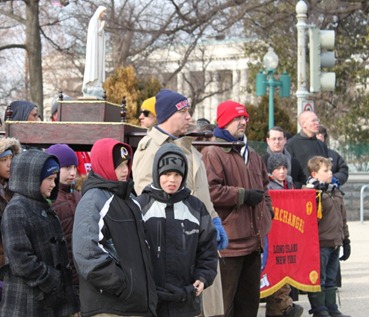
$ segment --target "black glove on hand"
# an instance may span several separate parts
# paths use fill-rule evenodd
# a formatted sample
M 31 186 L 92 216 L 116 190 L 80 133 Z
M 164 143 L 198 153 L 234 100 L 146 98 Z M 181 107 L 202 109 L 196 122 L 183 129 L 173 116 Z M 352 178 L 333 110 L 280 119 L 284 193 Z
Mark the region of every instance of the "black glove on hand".
M 245 190 L 244 201 L 244 203 L 250 206 L 254 207 L 264 199 L 264 191 L 259 189 L 254 190 L 254 189 L 252 190 Z
M 341 261 L 345 261 L 350 257 L 351 251 L 350 240 L 348 239 L 344 239 L 343 242 L 343 254 L 340 258 Z
M 172 301 L 174 302 L 185 301 L 194 296 L 196 290 L 193 285 L 189 285 L 184 288 L 177 287 L 170 284 L 165 284 L 165 288 L 157 287 L 157 292 L 159 300 L 164 301 Z
M 44 294 L 44 300 L 45 306 L 55 308 L 61 305 L 66 303 L 67 299 L 66 300 L 66 295 L 64 289 L 62 285 L 62 283 L 59 284 L 61 285 L 59 285 L 53 289 L 50 293 Z

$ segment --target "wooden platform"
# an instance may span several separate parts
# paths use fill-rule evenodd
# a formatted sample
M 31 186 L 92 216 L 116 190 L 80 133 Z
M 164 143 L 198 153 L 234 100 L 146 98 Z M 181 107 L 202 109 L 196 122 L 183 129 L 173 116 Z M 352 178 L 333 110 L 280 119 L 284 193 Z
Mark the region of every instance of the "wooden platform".
M 103 138 L 113 138 L 123 142 L 128 143 L 135 149 L 141 138 L 146 134 L 146 130 L 134 125 L 117 122 L 42 122 L 20 121 L 6 121 L 5 131 L 7 136 L 17 138 L 21 144 L 29 145 L 46 148 L 53 144 L 59 143 L 63 143 L 67 144 L 75 150 L 82 151 L 89 151 L 96 140 Z

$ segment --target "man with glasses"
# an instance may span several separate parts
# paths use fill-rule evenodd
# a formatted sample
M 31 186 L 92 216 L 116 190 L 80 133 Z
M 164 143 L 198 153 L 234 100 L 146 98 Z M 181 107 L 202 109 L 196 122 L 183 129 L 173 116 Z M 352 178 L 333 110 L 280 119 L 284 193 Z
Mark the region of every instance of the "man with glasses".
M 291 155 L 285 147 L 287 140 L 286 134 L 284 130 L 279 126 L 275 126 L 269 130 L 267 136 L 266 140 L 268 145 L 267 149 L 267 153 L 262 157 L 265 164 L 267 165 L 267 161 L 271 153 L 280 153 L 284 154 L 287 159 L 288 167 L 288 173 L 292 178 L 294 185 L 295 189 L 299 189 L 306 184 L 306 177 L 299 161 L 293 157 Z
M 244 105 L 228 100 L 218 105 L 217 112 L 217 126 L 213 132 L 217 142 L 232 142 L 243 141 L 246 145 L 242 148 L 234 146 L 225 147 L 217 146 L 206 146 L 202 152 L 208 178 L 211 198 L 217 211 L 223 222 L 224 228 L 229 236 L 229 244 L 227 249 L 220 251 L 224 259 L 220 264 L 223 293 L 224 317 L 256 317 L 258 314 L 260 291 L 261 254 L 263 249 L 265 236 L 270 230 L 273 214 L 271 202 L 267 187 L 269 183 L 268 173 L 262 159 L 253 149 L 248 146 L 245 133 L 247 124 L 249 120 L 249 116 Z
M 139 118 L 140 123 L 141 127 L 147 128 L 149 129 L 154 126 L 157 122 L 155 107 L 156 97 L 155 99 L 155 96 L 144 101 L 141 106 L 141 112 Z
M 328 158 L 328 149 L 326 145 L 315 136 L 319 131 L 319 120 L 316 114 L 312 111 L 303 111 L 298 118 L 298 122 L 302 130 L 290 139 L 287 141 L 286 148 L 292 157 L 296 158 L 300 163 L 304 171 L 306 177 L 308 178 L 310 175 L 307 169 L 307 163 L 310 158 L 317 155 L 322 156 Z

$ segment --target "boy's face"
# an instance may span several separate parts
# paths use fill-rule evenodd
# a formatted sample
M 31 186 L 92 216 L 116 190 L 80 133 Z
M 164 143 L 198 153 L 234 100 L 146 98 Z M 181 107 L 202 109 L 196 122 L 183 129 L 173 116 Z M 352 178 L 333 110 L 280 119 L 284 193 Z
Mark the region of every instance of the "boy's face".
M 159 181 L 160 181 L 160 185 L 164 192 L 168 194 L 173 194 L 178 191 L 183 179 L 182 175 L 178 173 L 173 171 L 174 172 L 168 172 L 161 175 Z
M 61 167 L 60 172 L 60 183 L 67 185 L 71 185 L 73 181 L 75 181 L 77 170 L 76 166 L 74 165 L 70 165 L 72 166 Z
M 12 155 L 8 155 L 1 158 L 0 159 L 0 179 L 9 179 L 10 175 L 10 167 L 11 161 L 13 157 Z
M 123 161 L 120 165 L 119 164 L 115 170 L 115 173 L 117 177 L 118 181 L 127 181 L 128 175 L 129 174 L 128 161 L 126 160 L 127 161 Z
M 330 184 L 332 180 L 332 174 L 331 167 L 327 165 L 323 164 L 317 172 L 312 172 L 312 177 L 316 178 L 318 180 L 323 183 Z
M 283 166 L 280 166 L 273 170 L 272 174 L 273 178 L 277 180 L 278 181 L 283 182 L 287 177 L 288 171 L 287 167 Z
M 40 189 L 41 194 L 46 198 L 50 197 L 52 191 L 55 187 L 56 186 L 55 181 L 57 177 L 57 174 L 53 174 L 47 177 L 41 182 Z

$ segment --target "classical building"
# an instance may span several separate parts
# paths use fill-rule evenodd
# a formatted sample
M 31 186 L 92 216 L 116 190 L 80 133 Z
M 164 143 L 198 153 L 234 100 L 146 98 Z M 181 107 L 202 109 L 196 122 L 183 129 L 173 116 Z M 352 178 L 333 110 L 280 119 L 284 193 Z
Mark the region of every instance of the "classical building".
M 167 83 L 166 87 L 177 91 L 194 99 L 196 106 L 193 116 L 196 119 L 204 117 L 214 123 L 216 116 L 216 107 L 220 102 L 228 99 L 232 99 L 241 103 L 250 103 L 254 102 L 254 96 L 247 93 L 248 79 L 248 64 L 252 61 L 246 56 L 244 47 L 247 42 L 245 39 L 231 40 L 215 40 L 201 42 L 189 55 L 185 63 L 183 63 L 184 57 L 188 49 L 187 45 L 172 47 L 169 49 L 163 49 L 154 53 L 150 57 L 150 62 L 160 66 L 162 80 Z M 179 65 L 185 64 L 183 67 L 178 73 Z M 170 78 L 168 81 L 164 78 Z M 175 76 L 172 75 L 177 72 Z

